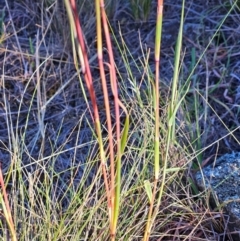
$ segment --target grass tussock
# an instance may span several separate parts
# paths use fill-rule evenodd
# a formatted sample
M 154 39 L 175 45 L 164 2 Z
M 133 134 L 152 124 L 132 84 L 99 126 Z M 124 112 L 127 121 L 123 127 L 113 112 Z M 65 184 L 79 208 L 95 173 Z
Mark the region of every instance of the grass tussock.
M 210 3 L 199 1 L 184 3 L 182 43 L 178 40 L 181 18 L 182 2 L 164 1 L 160 53 L 155 41 L 157 12 L 155 2 L 143 1 L 136 5 L 134 1 L 106 1 L 106 11 L 108 18 L 109 35 L 105 33 L 100 46 L 97 38 L 95 2 L 76 1 L 99 115 L 100 133 L 96 128 L 96 123 L 92 93 L 87 91 L 88 85 L 81 61 L 81 56 L 74 29 L 70 30 L 69 15 L 63 2 L 46 0 L 42 1 L 5 1 L 0 6 L 0 161 L 1 165 L 0 180 L 1 189 L 0 202 L 0 233 L 4 240 L 174 240 L 218 240 L 230 238 L 227 215 L 211 206 L 209 202 L 210 191 L 200 192 L 193 181 L 195 171 L 214 161 L 218 155 L 238 150 L 240 137 L 239 122 L 238 54 L 239 50 L 237 24 L 239 12 L 238 4 L 231 1 L 218 1 Z M 111 64 L 116 72 L 118 102 L 114 91 Z M 123 134 L 125 121 L 130 116 L 127 139 Z M 106 156 L 104 160 L 99 148 L 100 143 Z M 110 49 L 114 57 L 114 64 L 111 63 Z M 102 93 L 104 77 L 106 94 Z M 107 36 L 111 42 L 111 49 L 107 44 Z M 104 32 L 105 23 L 101 28 L 99 34 Z M 119 117 L 115 112 L 119 104 Z M 126 144 L 124 150 L 120 148 L 122 143 Z M 116 164 L 121 158 L 121 168 Z M 117 178 L 118 169 L 121 180 Z

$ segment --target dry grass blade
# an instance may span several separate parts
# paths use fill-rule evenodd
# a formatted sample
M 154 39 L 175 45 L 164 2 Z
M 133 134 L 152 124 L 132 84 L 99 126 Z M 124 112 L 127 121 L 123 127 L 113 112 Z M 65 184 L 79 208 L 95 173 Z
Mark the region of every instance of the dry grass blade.
M 2 191 L 2 193 L 0 193 L 0 202 L 2 206 L 3 210 L 3 213 L 6 220 L 9 228 L 10 230 L 11 236 L 13 241 L 17 241 L 17 237 L 13 221 L 11 211 L 6 190 L 2 173 L 2 170 L 0 166 L 0 184 Z M 3 193 L 3 197 L 2 195 Z

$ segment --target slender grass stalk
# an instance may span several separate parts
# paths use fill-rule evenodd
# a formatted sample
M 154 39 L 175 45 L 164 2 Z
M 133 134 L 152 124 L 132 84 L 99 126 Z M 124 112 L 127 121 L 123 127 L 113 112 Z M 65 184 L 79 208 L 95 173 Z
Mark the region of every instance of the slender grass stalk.
M 144 241 L 149 240 L 149 235 L 150 237 L 152 223 L 154 222 L 156 216 L 162 199 L 166 176 L 167 170 L 167 165 L 168 155 L 170 144 L 175 142 L 175 119 L 178 108 L 184 97 L 179 101 L 177 90 L 180 61 L 181 48 L 182 44 L 183 22 L 185 0 L 183 0 L 182 7 L 181 19 L 179 31 L 176 48 L 175 57 L 174 70 L 172 90 L 171 101 L 168 111 L 168 123 L 167 140 L 164 160 L 162 170 L 162 177 L 161 184 L 157 201 L 157 205 L 155 209 L 154 214 L 152 214 L 155 197 L 156 196 L 157 184 L 159 177 L 160 168 L 159 159 L 159 103 L 159 94 L 158 96 L 159 88 L 158 84 L 159 80 L 159 72 L 160 58 L 159 60 L 161 45 L 160 46 L 161 40 L 162 24 L 162 20 L 163 0 L 159 0 L 158 3 L 157 21 L 156 28 L 155 51 L 155 64 L 156 68 L 155 83 L 155 142 L 155 150 L 154 154 L 155 158 L 155 178 L 153 191 L 152 195 L 152 200 L 150 203 L 149 213 L 145 232 L 144 237 Z
M 116 162 L 117 162 L 116 170 L 116 174 L 115 187 L 116 187 L 115 194 L 114 213 L 113 225 L 113 229 L 111 229 L 113 232 L 111 236 L 113 241 L 114 240 L 115 240 L 116 231 L 118 218 L 120 210 L 120 202 L 121 174 L 121 158 L 124 151 L 125 147 L 127 143 L 127 139 L 129 130 L 129 118 L 130 118 L 126 108 L 120 100 L 118 100 L 118 105 L 122 108 L 126 115 L 125 124 L 124 123 L 123 133 L 121 137 L 122 138 L 117 139 L 117 143 L 119 150 L 118 148 L 117 158 Z M 120 115 L 119 117 L 119 131 L 120 129 Z M 113 89 L 113 86 L 111 84 L 112 89 Z M 114 90 L 112 90 L 113 92 L 114 92 Z
M 71 8 L 69 1 L 65 0 L 65 4 L 69 20 L 70 27 L 70 31 L 72 44 L 72 48 L 73 56 L 75 67 L 77 70 L 78 62 L 78 61 L 76 53 L 78 53 L 78 57 L 82 68 L 82 72 L 85 72 L 85 65 L 83 57 L 83 54 L 81 48 L 79 44 L 77 44 L 78 39 L 77 38 L 77 34 L 75 26 L 75 24 Z M 77 46 L 77 50 L 76 48 Z
M 171 143 L 172 144 L 174 144 L 175 140 L 175 123 L 176 113 L 180 105 L 185 97 L 185 94 L 179 101 L 179 97 L 177 92 L 178 78 L 179 69 L 180 63 L 180 58 L 182 42 L 183 25 L 184 17 L 184 12 L 185 0 L 183 0 L 182 5 L 181 18 L 178 36 L 178 40 L 177 40 L 175 56 L 174 71 L 172 90 L 172 94 L 169 113 L 168 114 L 169 119 L 168 120 L 168 130 L 167 134 L 166 153 L 164 158 L 163 167 L 162 180 L 158 197 L 157 203 L 154 214 L 154 220 L 157 215 L 159 207 L 161 203 L 163 192 L 165 185 L 166 174 L 167 172 L 168 155 Z M 188 92 L 189 86 L 186 92 L 187 93 Z
M 110 194 L 106 166 L 106 157 L 103 143 L 101 127 L 98 108 L 97 103 L 95 91 L 93 85 L 92 77 L 91 73 L 88 59 L 87 54 L 85 47 L 84 40 L 81 27 L 80 22 L 77 11 L 77 8 L 75 0 L 71 0 L 69 5 L 67 0 L 65 0 L 65 4 L 66 8 L 72 9 L 68 11 L 69 15 L 72 12 L 74 24 L 76 31 L 77 37 L 78 43 L 77 41 L 78 49 L 80 46 L 82 55 L 83 56 L 84 66 L 81 66 L 82 70 L 90 96 L 91 101 L 93 106 L 93 119 L 95 124 L 95 128 L 99 145 L 100 153 L 100 157 L 102 169 L 106 191 L 108 206 L 111 206 Z M 71 18 L 68 19 L 71 20 Z
M 116 168 L 116 179 L 115 176 L 114 160 L 111 161 L 111 191 L 115 193 L 111 196 L 114 197 L 111 202 L 114 206 L 114 210 L 112 218 L 110 222 L 111 239 L 115 241 L 117 223 L 120 207 L 120 198 L 121 176 L 121 161 L 122 153 L 126 144 L 127 134 L 129 127 L 129 116 L 126 109 L 119 99 L 118 96 L 118 89 L 116 73 L 115 64 L 112 47 L 106 14 L 104 6 L 104 0 L 99 0 L 103 25 L 104 33 L 105 35 L 109 58 L 109 64 L 108 64 L 110 72 L 110 82 L 112 91 L 114 98 L 115 114 L 116 136 L 116 143 L 117 147 L 116 160 L 117 165 Z M 120 110 L 119 105 L 123 109 L 126 114 L 126 120 L 125 124 L 122 138 L 121 139 L 120 120 Z M 110 135 L 109 139 L 110 141 Z M 100 28 L 99 31 L 100 33 Z
M 111 202 L 109 207 L 110 220 L 112 220 L 112 212 L 114 207 L 115 195 L 115 182 L 114 184 L 115 174 L 114 153 L 113 137 L 112 130 L 111 114 L 110 109 L 109 103 L 108 92 L 106 81 L 105 73 L 104 69 L 103 58 L 102 36 L 101 10 L 100 1 L 96 0 L 95 3 L 96 12 L 97 38 L 97 44 L 98 60 L 99 64 L 100 76 L 102 82 L 102 86 L 104 99 L 106 116 L 107 121 L 108 137 L 109 141 L 110 163 L 110 179 L 111 177 L 110 184 L 110 191 L 111 199 L 110 197 Z
M 107 123 L 109 147 L 110 167 L 110 182 L 108 179 L 108 174 L 106 168 L 106 156 L 103 143 L 100 121 L 96 97 L 93 85 L 92 78 L 87 55 L 85 49 L 80 22 L 78 18 L 75 1 L 71 0 L 70 3 L 66 0 L 65 3 L 69 17 L 71 28 L 73 32 L 72 36 L 75 36 L 75 40 L 73 44 L 77 44 L 78 53 L 83 72 L 93 107 L 93 112 L 95 124 L 95 128 L 99 144 L 102 169 L 108 202 L 108 206 L 110 225 L 111 240 L 115 240 L 116 234 L 117 221 L 119 216 L 120 198 L 121 168 L 121 157 L 126 145 L 129 126 L 129 116 L 125 107 L 120 101 L 118 97 L 118 90 L 115 66 L 107 19 L 103 0 L 95 0 L 97 35 L 97 51 L 101 82 L 102 80 L 102 85 Z M 116 133 L 116 144 L 117 148 L 116 155 L 116 175 L 115 171 L 114 142 L 112 128 L 111 112 L 109 104 L 109 96 L 107 86 L 103 60 L 102 31 L 102 26 L 103 26 L 109 57 L 109 63 L 106 63 L 110 72 L 110 80 L 111 88 L 114 98 Z M 124 127 L 122 138 L 121 139 L 120 118 L 120 112 L 119 105 L 127 115 Z
M 119 103 L 118 94 L 117 79 L 116 74 L 114 57 L 113 56 L 112 45 L 109 32 L 107 18 L 106 13 L 104 7 L 104 0 L 100 0 L 101 14 L 103 25 L 104 33 L 105 35 L 108 52 L 109 59 L 110 75 L 110 80 L 113 94 L 114 98 L 116 130 L 117 152 L 117 162 L 116 181 L 115 178 L 113 163 L 111 163 L 111 187 L 115 186 L 116 190 L 115 193 L 117 200 L 113 199 L 114 211 L 111 223 L 111 238 L 115 240 L 117 221 L 119 213 L 120 199 L 120 185 L 121 177 L 120 179 L 121 167 L 121 144 L 120 121 L 120 116 Z
M 147 222 L 143 240 L 145 241 L 149 240 L 150 232 L 151 232 L 152 218 L 153 208 L 157 189 L 157 185 L 159 177 L 160 167 L 160 152 L 159 147 L 160 149 L 159 140 L 159 120 L 160 122 L 159 113 L 159 77 L 160 59 L 161 39 L 162 29 L 163 7 L 163 0 L 158 0 L 157 16 L 156 25 L 155 51 L 155 72 L 156 70 L 155 77 L 155 92 L 154 90 L 155 96 L 154 106 L 155 114 L 155 131 L 154 152 L 154 160 L 155 158 L 154 165 L 155 170 L 154 181 L 154 185 L 153 192 L 151 196 L 151 199 Z M 148 192 L 149 194 L 149 189 Z

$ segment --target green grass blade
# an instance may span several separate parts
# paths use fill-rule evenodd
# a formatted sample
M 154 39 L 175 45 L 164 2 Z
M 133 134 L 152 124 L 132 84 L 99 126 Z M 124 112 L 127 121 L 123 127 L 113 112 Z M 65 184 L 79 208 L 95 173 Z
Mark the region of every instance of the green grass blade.
M 123 153 L 125 148 L 127 144 L 127 140 L 129 132 L 129 119 L 130 121 L 129 115 L 127 115 L 124 126 L 122 135 L 121 140 L 121 153 Z
M 145 190 L 149 199 L 149 204 L 152 200 L 152 194 L 153 196 L 151 185 L 149 181 L 150 180 L 145 180 L 144 183 Z
M 181 17 L 180 25 L 179 30 L 176 47 L 175 52 L 174 71 L 173 78 L 172 91 L 170 107 L 169 112 L 169 118 L 170 116 L 169 123 L 170 127 L 172 127 L 168 129 L 171 131 L 171 139 L 174 143 L 175 137 L 175 118 L 176 112 L 177 110 L 176 105 L 178 102 L 178 96 L 177 89 L 178 85 L 179 73 L 180 61 L 182 44 L 183 30 L 184 12 L 185 0 L 183 0 L 182 6 Z

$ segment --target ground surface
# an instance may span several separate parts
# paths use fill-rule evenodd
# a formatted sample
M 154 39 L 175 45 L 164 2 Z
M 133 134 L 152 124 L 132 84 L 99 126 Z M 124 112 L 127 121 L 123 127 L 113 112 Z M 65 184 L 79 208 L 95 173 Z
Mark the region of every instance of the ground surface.
M 21 143 L 21 153 L 16 153 L 29 172 L 37 171 L 39 163 L 54 162 L 54 170 L 60 173 L 69 168 L 76 167 L 75 179 L 76 185 L 81 178 L 87 160 L 91 159 L 90 152 L 95 144 L 90 126 L 91 120 L 79 81 L 76 75 L 72 57 L 68 23 L 63 7 L 58 5 L 46 6 L 39 1 L 33 4 L 32 1 L 7 1 L 8 6 L 1 0 L 2 17 L 0 53 L 0 160 L 4 172 L 7 172 L 13 158 L 15 142 Z M 235 8 L 229 15 L 214 37 L 219 25 L 231 8 L 231 1 L 187 1 L 182 55 L 184 59 L 180 76 L 180 87 L 184 85 L 192 69 L 192 65 L 200 60 L 191 78 L 191 88 L 186 97 L 185 107 L 178 113 L 178 122 L 181 128 L 179 135 L 184 131 L 186 140 L 194 134 L 198 122 L 201 130 L 201 148 L 203 148 L 203 159 L 205 164 L 209 163 L 218 155 L 239 150 L 240 131 L 235 129 L 239 127 L 240 79 L 239 63 L 240 47 L 240 20 L 239 9 Z M 149 61 L 150 70 L 154 72 L 154 32 L 156 11 L 156 6 L 153 5 L 147 21 L 134 19 L 129 5 L 120 2 L 110 21 L 117 40 L 122 48 L 122 38 L 131 54 L 127 54 L 129 64 L 132 68 L 132 76 L 127 70 L 119 50 L 115 48 L 116 63 L 119 71 L 119 79 L 120 93 L 128 108 L 134 108 L 134 97 L 132 83 L 135 83 L 140 92 L 144 94 L 146 89 L 143 79 L 142 68 L 143 57 L 150 50 Z M 173 4 L 170 0 L 164 2 L 164 14 L 163 35 L 161 57 L 161 94 L 164 102 L 168 96 L 173 72 L 174 50 L 180 20 L 181 0 Z M 103 103 L 98 74 L 96 53 L 94 20 L 92 13 L 83 8 L 80 15 L 91 61 L 91 66 L 95 77 L 94 82 L 99 88 L 98 97 L 99 103 Z M 194 94 L 198 95 L 199 115 L 196 119 L 193 102 Z M 67 182 L 69 175 L 65 171 L 61 178 Z M 138 133 L 141 126 L 136 128 L 136 122 L 132 129 Z

